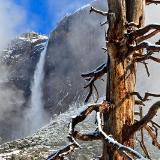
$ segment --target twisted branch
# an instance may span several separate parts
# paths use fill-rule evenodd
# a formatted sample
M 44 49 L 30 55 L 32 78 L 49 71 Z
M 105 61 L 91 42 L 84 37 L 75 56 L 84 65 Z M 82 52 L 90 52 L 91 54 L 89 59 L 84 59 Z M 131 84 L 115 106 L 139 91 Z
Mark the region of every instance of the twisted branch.
M 129 36 L 134 37 L 138 37 L 142 36 L 148 32 L 153 29 L 156 30 L 160 30 L 160 25 L 156 24 L 150 24 L 142 28 L 135 30 L 130 33 L 129 32 Z
M 108 12 L 105 12 L 97 9 L 93 7 L 90 8 L 90 13 L 94 12 L 104 16 L 108 16 Z
M 101 133 L 106 142 L 112 145 L 112 147 L 113 147 L 119 152 L 125 156 L 130 159 L 133 159 L 133 157 L 137 157 L 136 158 L 144 160 L 145 158 L 140 154 L 131 148 L 129 147 L 127 147 L 118 142 L 112 138 L 112 136 L 107 135 L 103 130 L 102 128 L 100 112 L 97 112 L 97 119 L 99 132 Z
M 146 105 L 142 102 L 144 101 L 139 100 L 135 100 L 135 105 L 140 105 L 144 106 Z
M 160 32 L 160 30 L 154 30 L 154 31 L 146 35 L 144 35 L 136 39 L 136 42 L 139 43 L 143 41 L 151 38 Z
M 80 146 L 76 141 L 75 139 L 85 140 L 86 141 L 90 140 L 105 139 L 107 143 L 108 143 L 122 154 L 130 159 L 131 159 L 134 157 L 138 158 L 136 159 L 140 159 L 144 160 L 145 158 L 140 154 L 129 147 L 127 147 L 119 143 L 110 136 L 106 135 L 106 134 L 102 129 L 101 118 L 101 114 L 105 112 L 108 112 L 111 104 L 105 101 L 102 103 L 98 104 L 94 104 L 89 106 L 78 115 L 72 118 L 72 119 L 69 125 L 69 134 L 68 138 L 70 142 L 70 144 L 64 147 L 56 152 L 52 153 L 47 159 L 48 160 L 62 160 L 64 157 L 65 156 L 74 151 L 75 149 L 80 148 Z M 92 111 L 96 111 L 97 115 L 98 130 L 97 130 L 91 134 L 81 134 L 77 131 L 75 131 L 75 126 L 79 123 L 83 121 Z
M 98 112 L 100 109 L 102 113 L 103 112 L 107 110 L 109 108 L 109 104 L 105 101 L 103 103 L 95 104 L 89 106 L 78 115 L 74 117 L 72 117 L 72 119 L 69 125 L 69 133 L 71 136 L 74 132 L 74 129 L 77 124 L 83 121 L 84 121 L 84 120 L 88 115 L 94 111 Z
M 155 53 L 151 51 L 148 51 L 150 52 L 146 52 L 148 53 L 143 55 L 139 54 L 134 55 L 136 56 L 135 60 L 136 62 L 140 62 L 150 59 L 150 57 Z
M 152 124 L 156 126 L 156 127 L 160 129 L 160 125 L 153 121 L 151 121 Z
M 144 61 L 140 62 L 143 64 L 144 64 L 145 69 L 148 76 L 149 78 L 150 74 L 149 69 L 147 64 L 149 64 Z
M 157 113 L 160 108 L 160 101 L 159 101 L 155 103 L 150 107 L 150 108 L 147 114 L 139 121 L 135 122 L 132 126 L 128 127 L 128 133 L 129 137 L 128 135 L 127 139 L 134 134 L 134 133 L 147 125 L 147 123 L 149 123 Z
M 72 119 L 69 125 L 69 136 L 67 137 L 69 140 L 70 144 L 55 152 L 50 155 L 47 159 L 48 160 L 62 160 L 64 156 L 65 156 L 74 151 L 75 149 L 80 148 L 80 146 L 76 141 L 75 139 L 86 141 L 90 141 L 103 139 L 100 133 L 101 132 L 96 131 L 92 133 L 88 134 L 81 134 L 80 132 L 76 131 L 75 130 L 75 126 L 79 123 L 83 121 L 88 115 L 94 111 L 98 112 L 99 110 L 102 113 L 106 112 L 109 108 L 109 102 L 108 104 L 105 100 L 103 103 L 95 104 L 89 106 L 81 112 L 80 113 L 80 114 L 74 117 L 72 117 Z
M 129 95 L 136 95 L 138 99 L 139 99 L 143 102 L 149 100 L 148 97 L 151 97 L 149 96 L 154 97 L 160 97 L 160 94 L 155 94 L 147 92 L 145 93 L 144 97 L 141 96 L 139 92 L 133 92 Z
M 57 151 L 48 156 L 47 160 L 63 160 L 63 157 L 74 151 L 75 149 L 80 148 L 80 145 L 76 142 L 74 138 L 70 136 L 67 137 L 70 143 L 70 144 L 66 146 L 61 149 L 60 149 Z
M 93 87 L 96 91 L 97 95 L 98 98 L 98 95 L 99 97 L 98 92 L 94 84 L 95 81 L 99 79 L 106 73 L 107 73 L 108 69 L 108 67 L 106 63 L 103 63 L 94 70 L 88 73 L 84 73 L 80 75 L 84 78 L 86 78 L 84 79 L 90 82 L 83 88 L 88 88 L 89 86 L 89 92 L 85 100 L 85 102 L 89 102 L 88 101 L 92 94 L 93 90 Z
M 142 127 L 140 131 L 141 137 L 141 141 L 139 142 L 141 147 L 143 151 L 147 157 L 147 158 L 151 159 L 148 151 L 144 141 L 144 130 Z M 143 108 L 141 107 L 139 107 L 139 114 L 140 112 L 139 116 L 140 114 L 140 119 L 144 118 L 143 117 Z
M 151 51 L 150 51 L 146 54 L 142 55 L 138 54 L 133 54 L 137 57 L 133 60 L 136 62 L 140 62 L 144 64 L 145 62 L 146 64 L 145 60 L 152 60 L 158 63 L 160 63 L 160 58 L 154 57 L 151 55 L 155 53 Z
M 148 125 L 144 126 L 144 128 L 145 128 L 152 139 L 152 144 L 158 148 L 160 151 L 160 144 L 157 139 L 157 136 L 156 135 Z
M 136 50 L 147 49 L 145 50 L 150 51 L 159 52 L 160 50 L 160 45 L 155 45 L 148 42 L 143 42 L 135 46 L 130 46 L 129 48 L 129 52 L 138 51 Z

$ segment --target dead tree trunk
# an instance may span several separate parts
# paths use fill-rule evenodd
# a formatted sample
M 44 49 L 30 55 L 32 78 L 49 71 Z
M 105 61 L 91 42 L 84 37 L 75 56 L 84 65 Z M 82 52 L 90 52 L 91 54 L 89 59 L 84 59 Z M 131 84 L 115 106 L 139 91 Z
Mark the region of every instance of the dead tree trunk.
M 133 136 L 126 139 L 127 133 L 127 127 L 132 125 L 134 121 L 134 106 L 135 104 L 134 97 L 128 94 L 134 92 L 136 76 L 136 67 L 133 63 L 133 58 L 134 53 L 130 54 L 129 45 L 136 43 L 131 37 L 126 37 L 127 33 L 138 28 L 142 27 L 144 19 L 144 10 L 145 0 L 108 0 L 108 5 L 109 9 L 108 14 L 108 20 L 109 26 L 107 35 L 106 39 L 107 41 L 106 48 L 108 48 L 108 57 L 110 60 L 110 65 L 108 73 L 108 79 L 106 99 L 113 104 L 109 114 L 108 113 L 103 115 L 104 123 L 104 129 L 107 134 L 111 134 L 117 141 L 127 146 L 134 147 L 134 141 Z M 104 141 L 103 149 L 103 153 L 102 160 L 118 160 L 125 159 L 124 156 L 120 155 L 114 148 L 109 145 Z
M 155 57 L 153 56 L 155 52 L 160 52 L 160 41 L 156 42 L 152 44 L 144 40 L 147 40 L 160 32 L 160 25 L 156 24 L 151 24 L 143 27 L 144 21 L 144 8 L 146 4 L 160 4 L 160 1 L 148 0 L 108 0 L 108 12 L 104 12 L 93 7 L 92 6 L 89 13 L 94 12 L 103 16 L 107 16 L 109 25 L 106 40 L 106 47 L 102 48 L 107 52 L 108 57 L 107 64 L 102 64 L 92 71 L 81 75 L 88 83 L 85 87 L 90 89 L 86 99 L 86 103 L 91 96 L 94 88 L 96 92 L 98 92 L 94 83 L 94 82 L 102 77 L 107 72 L 107 82 L 106 99 L 102 102 L 90 105 L 76 116 L 72 118 L 69 128 L 69 145 L 68 145 L 49 156 L 47 160 L 60 160 L 71 152 L 80 147 L 79 143 L 76 140 L 90 141 L 95 140 L 103 140 L 103 152 L 101 160 L 116 160 L 135 159 L 145 159 L 143 156 L 134 150 L 134 133 L 140 130 L 141 132 L 141 140 L 138 140 L 145 156 L 151 160 L 150 156 L 144 142 L 143 129 L 147 131 L 152 140 L 152 144 L 160 150 L 160 144 L 158 141 L 158 130 L 160 127 L 157 123 L 152 120 L 160 108 L 160 101 L 158 101 L 151 106 L 147 114 L 143 117 L 142 106 L 139 112 L 134 112 L 135 104 L 141 105 L 145 105 L 144 101 L 149 100 L 148 97 L 160 97 L 160 94 L 155 94 L 146 92 L 143 98 L 139 93 L 135 91 L 136 75 L 136 65 L 138 61 L 144 64 L 148 77 L 150 74 L 147 65 L 146 60 L 151 60 L 157 63 L 160 63 L 160 58 Z M 91 134 L 83 134 L 75 129 L 75 126 L 86 119 L 94 110 L 97 116 L 97 128 Z M 134 115 L 138 115 L 141 119 L 139 121 L 134 119 Z M 139 100 L 133 100 L 135 95 Z M 146 51 L 143 53 L 143 48 Z

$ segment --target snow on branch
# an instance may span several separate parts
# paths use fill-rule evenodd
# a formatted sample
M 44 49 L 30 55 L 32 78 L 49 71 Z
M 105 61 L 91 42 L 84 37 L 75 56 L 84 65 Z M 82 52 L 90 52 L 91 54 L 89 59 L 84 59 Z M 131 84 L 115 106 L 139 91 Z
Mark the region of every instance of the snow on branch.
M 156 24 L 150 24 L 142 28 L 140 28 L 131 32 L 130 34 L 129 32 L 129 36 L 133 37 L 137 37 L 142 36 L 151 30 L 154 30 L 152 29 L 156 30 L 160 30 L 160 25 Z
M 141 55 L 143 54 L 134 54 L 134 62 L 139 62 L 144 64 L 147 71 L 148 77 L 150 75 L 149 72 L 147 65 L 148 64 L 144 61 L 149 60 L 153 60 L 155 62 L 160 63 L 160 58 L 155 57 L 151 56 L 156 52 L 148 51 L 147 54 Z
M 106 74 L 107 70 L 107 66 L 106 63 L 104 63 L 102 64 L 96 68 L 96 69 L 88 73 L 83 73 L 80 75 L 84 78 L 93 77 L 100 75 L 104 73 L 105 72 Z M 99 75 L 97 75 L 97 74 L 98 74 Z M 100 73 L 101 73 L 101 74 L 100 74 Z
M 76 131 L 75 130 L 75 126 L 79 123 L 83 121 L 88 115 L 94 111 L 98 112 L 99 110 L 102 114 L 103 113 L 107 111 L 108 111 L 109 107 L 109 103 L 108 103 L 105 101 L 101 102 L 103 103 L 96 103 L 89 106 L 85 109 L 78 115 L 74 117 L 72 117 L 72 119 L 69 125 L 69 133 L 68 137 L 67 137 L 70 143 L 66 146 L 53 153 L 49 156 L 48 156 L 47 160 L 61 160 L 67 155 L 74 151 L 76 149 L 80 148 L 80 146 L 76 140 L 76 139 L 85 141 L 89 141 L 102 139 L 100 132 L 96 131 L 90 134 L 81 134 L 80 132 Z
M 125 27 L 129 28 L 134 27 L 139 28 L 139 24 L 138 24 L 134 22 L 126 22 L 125 25 Z
M 150 107 L 150 108 L 148 112 L 141 120 L 137 121 L 131 126 L 128 128 L 128 133 L 129 137 L 133 135 L 134 133 L 147 125 L 147 122 L 148 124 L 151 120 L 152 122 L 152 120 L 157 113 L 160 108 L 160 101 L 159 101 L 155 103 Z
M 122 154 L 130 159 L 133 159 L 133 157 L 139 159 L 144 160 L 145 158 L 140 154 L 131 148 L 129 147 L 127 147 L 119 143 L 110 136 L 109 136 L 103 131 L 101 121 L 101 114 L 104 113 L 109 112 L 110 105 L 111 104 L 106 101 L 101 102 L 103 103 L 96 103 L 92 105 L 89 106 L 85 109 L 78 115 L 72 118 L 72 119 L 69 125 L 69 134 L 68 138 L 70 143 L 66 146 L 51 154 L 47 159 L 48 160 L 60 160 L 64 159 L 64 155 L 65 156 L 72 152 L 76 149 L 80 148 L 80 146 L 76 140 L 77 139 L 87 141 L 97 140 L 101 140 L 105 139 L 107 143 L 111 145 L 112 147 L 116 149 Z M 77 131 L 75 131 L 75 127 L 78 123 L 82 122 L 92 111 L 96 111 L 97 115 L 98 130 L 97 128 L 96 131 L 91 134 L 82 134 Z
M 108 12 L 105 12 L 97 9 L 93 7 L 90 8 L 90 13 L 94 12 L 104 16 L 108 16 Z
M 146 35 L 144 35 L 140 37 L 139 36 L 136 40 L 137 43 L 139 43 L 146 40 L 151 38 L 160 32 L 160 30 L 155 30 L 150 33 Z
M 89 106 L 78 115 L 74 117 L 72 117 L 72 119 L 69 125 L 69 134 L 72 135 L 73 135 L 74 131 L 75 133 L 74 129 L 77 124 L 85 120 L 85 119 L 88 115 L 94 111 L 99 112 L 97 111 L 106 112 L 110 109 L 109 108 L 110 104 L 108 102 L 104 101 L 102 102 L 104 103 L 98 103 L 100 104 L 96 103 L 94 104 Z
M 98 96 L 98 92 L 96 86 L 94 84 L 95 81 L 99 79 L 106 73 L 107 73 L 108 69 L 108 67 L 106 63 L 103 63 L 103 64 L 99 66 L 94 70 L 88 73 L 81 74 L 82 77 L 85 78 L 86 81 L 90 81 L 89 82 L 84 88 L 89 88 L 89 92 L 85 100 L 85 102 L 89 102 L 88 101 L 92 94 L 93 90 L 93 88 L 94 88 L 97 94 L 97 98 Z
M 130 46 L 129 50 L 131 51 L 129 52 L 138 51 L 136 50 L 146 49 L 148 51 L 159 52 L 160 50 L 160 45 L 158 45 L 152 44 L 146 41 L 147 42 L 143 42 L 135 46 Z
M 48 156 L 47 160 L 63 160 L 63 157 L 74 151 L 75 149 L 80 148 L 80 146 L 75 140 L 73 137 L 68 137 L 68 138 L 70 142 L 70 144 L 66 146 L 61 149 L 60 149 L 57 151 Z
M 141 55 L 143 54 L 136 54 L 134 55 L 135 59 L 136 62 L 140 62 L 150 59 L 150 57 L 155 53 L 151 51 L 148 51 L 147 54 Z
M 132 158 L 135 157 L 138 159 L 145 160 L 145 158 L 140 154 L 136 151 L 129 147 L 125 146 L 113 139 L 111 135 L 108 135 L 103 131 L 101 121 L 101 113 L 99 112 L 97 112 L 97 118 L 99 133 L 100 131 L 103 137 L 106 141 L 107 143 L 111 144 L 113 148 L 117 149 L 117 151 L 118 151 L 125 156 L 130 159 L 134 159 Z

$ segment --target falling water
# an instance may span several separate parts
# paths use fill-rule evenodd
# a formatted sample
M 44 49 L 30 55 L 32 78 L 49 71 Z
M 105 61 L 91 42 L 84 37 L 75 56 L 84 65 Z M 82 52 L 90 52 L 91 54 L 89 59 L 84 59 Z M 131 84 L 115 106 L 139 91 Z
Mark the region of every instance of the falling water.
M 27 113 L 27 118 L 29 123 L 27 128 L 29 128 L 31 134 L 41 127 L 49 121 L 49 117 L 47 113 L 44 109 L 43 92 L 43 87 L 44 73 L 44 69 L 45 59 L 46 51 L 48 43 L 46 43 L 46 45 L 43 51 L 41 52 L 39 60 L 36 66 L 36 68 L 34 74 L 33 81 L 31 87 L 31 102 L 30 109 Z

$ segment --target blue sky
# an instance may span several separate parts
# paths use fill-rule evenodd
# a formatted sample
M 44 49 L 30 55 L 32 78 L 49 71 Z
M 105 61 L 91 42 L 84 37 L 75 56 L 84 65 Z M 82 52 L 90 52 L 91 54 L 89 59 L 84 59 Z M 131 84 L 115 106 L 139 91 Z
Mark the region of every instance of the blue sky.
M 30 29 L 43 34 L 48 34 L 56 25 L 67 13 L 71 13 L 73 12 L 80 7 L 86 4 L 91 2 L 93 0 L 13 0 L 14 3 L 19 6 L 23 8 L 24 11 L 25 9 L 26 15 L 26 24 L 29 25 L 25 27 L 27 28 L 31 28 Z
M 0 48 L 4 48 L 4 47 L 10 40 L 23 33 L 33 31 L 37 32 L 41 34 L 46 34 L 48 35 L 56 26 L 59 21 L 68 13 L 68 14 L 72 13 L 79 8 L 84 5 L 91 2 L 93 0 L 0 0 L 0 25 L 1 23 L 0 32 L 0 37 L 1 39 Z M 150 5 L 147 7 L 146 14 L 146 22 L 149 23 L 159 23 L 160 21 L 160 16 L 156 16 L 159 15 L 159 6 L 157 5 Z

